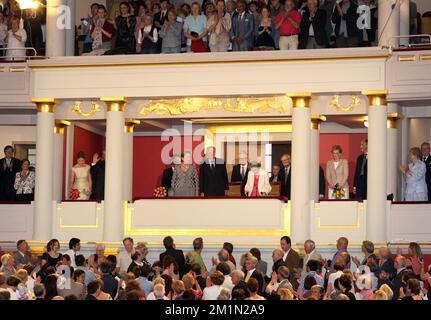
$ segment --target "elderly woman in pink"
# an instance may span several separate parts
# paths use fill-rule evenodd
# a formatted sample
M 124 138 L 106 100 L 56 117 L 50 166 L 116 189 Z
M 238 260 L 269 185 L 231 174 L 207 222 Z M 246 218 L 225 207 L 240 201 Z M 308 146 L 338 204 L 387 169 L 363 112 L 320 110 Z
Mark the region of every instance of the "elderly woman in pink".
M 332 159 L 327 162 L 326 173 L 326 177 L 328 184 L 328 199 L 335 199 L 334 193 L 334 189 L 340 188 L 344 191 L 344 195 L 343 199 L 349 199 L 348 173 L 348 162 L 346 159 L 342 159 L 342 149 L 340 145 L 336 145 L 331 148 L 332 155 Z
M 224 0 L 218 0 L 216 4 L 216 12 L 208 18 L 207 25 L 207 31 L 209 35 L 209 45 L 211 52 L 225 52 L 228 50 L 229 42 L 229 36 L 232 23 L 230 14 L 225 11 L 225 4 Z

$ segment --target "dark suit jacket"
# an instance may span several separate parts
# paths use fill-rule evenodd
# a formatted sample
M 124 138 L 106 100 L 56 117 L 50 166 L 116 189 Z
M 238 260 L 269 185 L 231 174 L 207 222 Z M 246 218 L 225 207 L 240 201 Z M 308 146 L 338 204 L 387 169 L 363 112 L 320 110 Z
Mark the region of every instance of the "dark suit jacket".
M 367 168 L 368 160 L 365 164 L 364 171 L 364 173 L 361 177 L 361 171 L 362 165 L 365 159 L 365 154 L 361 154 L 357 159 L 353 186 L 356 188 L 356 194 L 358 199 L 367 199 Z
M 249 171 L 249 167 L 247 165 L 247 169 L 246 169 L 244 178 L 241 177 L 241 166 L 242 165 L 238 164 L 234 166 L 231 175 L 231 182 L 240 182 L 242 183 L 241 188 L 241 195 L 244 196 L 245 194 L 244 189 L 247 182 L 248 175 Z
M 279 175 L 278 179 L 280 183 L 280 195 L 283 196 L 287 197 L 290 201 L 291 197 L 291 179 L 292 167 L 290 167 L 289 174 L 288 174 L 286 182 L 285 181 L 285 168 L 282 166 L 280 169 Z
M 250 279 L 252 278 L 256 279 L 259 285 L 258 295 L 263 295 L 265 287 L 264 284 L 264 280 L 262 274 L 256 270 L 251 274 Z
M 14 254 L 14 266 L 16 267 L 21 264 L 21 265 L 25 265 L 29 263 L 30 261 L 30 259 L 25 253 L 24 256 L 19 252 L 17 250 Z
M 319 195 L 323 195 L 325 194 L 325 190 L 326 182 L 323 168 L 320 165 L 319 167 Z
M 298 288 L 298 284 L 296 280 L 295 279 L 294 273 L 294 269 L 300 267 L 300 259 L 301 261 L 299 254 L 292 248 L 291 248 L 285 260 L 284 259 L 285 264 L 289 269 L 290 273 L 289 278 L 289 280 L 295 290 Z
M 105 161 L 103 160 L 99 160 L 95 165 L 91 167 L 90 171 L 92 179 L 92 188 L 93 198 L 97 200 L 104 200 L 105 186 Z
M 200 193 L 204 193 L 205 196 L 225 196 L 225 191 L 229 189 L 228 177 L 225 163 L 222 159 L 216 158 L 215 168 L 211 169 L 209 164 L 207 160 L 200 166 L 200 178 L 199 176 Z
M 11 201 L 15 199 L 16 190 L 14 188 L 16 173 L 21 172 L 21 161 L 15 158 L 11 158 L 11 168 L 5 168 L 6 159 L 2 158 L 0 161 L 0 200 Z
M 404 273 L 405 274 L 411 271 L 410 269 L 404 269 L 396 275 L 392 282 L 393 296 L 393 300 L 398 300 L 399 296 L 399 292 L 401 287 L 405 290 L 403 291 L 406 292 L 406 283 L 405 283 L 401 280 L 403 280 Z
M 350 6 L 346 14 L 343 18 L 344 19 L 346 20 L 347 32 L 348 36 L 351 37 L 357 37 L 359 32 L 359 30 L 357 27 L 357 21 L 358 17 L 357 10 L 358 7 L 351 0 L 350 2 Z M 336 37 L 338 37 L 340 29 L 342 18 L 340 15 L 337 9 L 335 7 L 335 9 L 332 16 L 332 21 L 335 25 L 335 33 Z
M 299 49 L 306 49 L 307 43 L 309 37 L 309 33 L 310 25 L 314 26 L 313 27 L 314 33 L 314 37 L 318 45 L 323 46 L 328 46 L 328 37 L 326 33 L 326 14 L 324 10 L 318 9 L 314 17 L 310 19 L 310 12 L 307 10 L 304 11 L 301 22 L 300 26 L 299 43 Z
M 161 17 L 162 11 L 159 12 L 155 14 L 154 15 L 154 22 L 159 22 L 162 27 L 165 22 L 166 21 L 168 12 L 166 12 L 164 17 L 163 18 Z M 160 31 L 160 28 L 159 29 Z
M 182 250 L 172 249 L 174 248 L 169 248 L 164 252 L 160 254 L 160 261 L 163 265 L 163 261 L 165 257 L 169 255 L 170 256 L 174 259 L 177 264 L 179 268 L 179 274 L 181 279 L 183 275 L 185 270 L 185 260 L 184 255 Z
M 431 201 L 431 155 L 429 155 L 425 162 L 426 168 L 426 180 L 428 191 L 428 201 Z
M 168 168 L 163 171 L 162 180 L 162 186 L 168 191 L 171 187 L 172 180 L 173 174 L 173 168 L 171 167 L 172 168 Z

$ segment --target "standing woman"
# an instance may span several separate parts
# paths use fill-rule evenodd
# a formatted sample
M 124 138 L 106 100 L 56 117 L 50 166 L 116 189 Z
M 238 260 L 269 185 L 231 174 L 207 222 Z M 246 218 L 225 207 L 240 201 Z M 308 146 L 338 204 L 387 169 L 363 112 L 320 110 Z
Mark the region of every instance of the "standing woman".
M 244 188 L 245 194 L 250 197 L 259 197 L 268 195 L 271 191 L 271 186 L 269 182 L 269 176 L 267 172 L 261 168 L 261 164 L 256 161 L 252 161 L 250 165 L 250 170 L 248 174 L 247 182 Z
M 61 252 L 59 254 L 60 246 L 59 241 L 56 239 L 51 239 L 47 244 L 45 253 L 43 253 L 41 260 L 41 264 L 42 268 L 45 264 L 47 264 L 55 268 L 56 268 L 58 263 L 61 262 L 62 256 Z
M 29 170 L 30 165 L 30 161 L 28 159 L 24 159 L 21 164 L 21 168 L 22 168 L 21 172 L 16 173 L 15 182 L 14 187 L 16 191 L 16 201 L 34 201 L 34 195 L 33 190 L 35 186 L 35 173 Z
M 203 52 L 199 48 L 199 44 L 206 45 L 207 41 L 206 35 L 207 33 L 207 17 L 201 13 L 200 3 L 194 1 L 191 8 L 191 14 L 186 17 L 184 24 L 184 34 L 187 39 L 187 52 Z
M 261 16 L 257 29 L 256 34 L 256 40 L 255 47 L 266 50 L 275 50 L 275 43 L 272 35 L 273 31 L 273 24 L 272 20 L 270 16 L 270 12 L 267 6 L 262 7 Z
M 336 145 L 331 148 L 332 155 L 332 159 L 327 162 L 326 173 L 326 178 L 329 186 L 328 193 L 328 199 L 335 199 L 334 194 L 334 190 L 336 187 L 340 188 L 344 190 L 344 195 L 343 199 L 349 199 L 348 173 L 348 162 L 346 159 L 342 159 L 342 149 L 340 145 Z
M 428 201 L 428 193 L 427 186 L 425 178 L 426 174 L 426 167 L 425 163 L 420 160 L 422 157 L 420 149 L 416 147 L 409 149 L 409 159 L 410 163 L 408 165 L 400 165 L 400 171 L 405 175 L 406 183 L 406 188 L 405 201 Z
M 85 155 L 82 151 L 78 153 L 77 160 L 77 164 L 72 168 L 71 175 L 70 187 L 71 191 L 74 190 L 79 190 L 79 196 L 76 200 L 89 200 L 92 188 L 92 181 L 90 171 L 90 167 L 85 161 Z
M 412 265 L 412 267 L 413 271 L 420 281 L 421 269 L 423 261 L 423 254 L 420 245 L 416 242 L 410 242 L 409 244 L 408 251 L 409 256 L 410 254 L 410 258 Z
M 114 26 L 117 31 L 117 37 L 115 46 L 116 50 L 121 48 L 125 50 L 127 54 L 132 54 L 136 52 L 136 47 L 135 32 L 137 21 L 135 16 L 131 14 L 131 7 L 129 3 L 124 1 L 120 5 L 120 15 L 116 17 Z
M 173 172 L 172 182 L 171 184 L 173 192 L 173 197 L 191 197 L 199 195 L 199 185 L 197 172 L 195 167 L 192 163 L 192 156 L 191 152 L 185 151 L 181 156 L 181 164 L 176 165 L 175 169 Z
M 143 23 L 141 23 L 140 29 L 138 32 L 138 45 L 139 49 L 142 54 L 154 54 L 158 53 L 157 48 L 158 36 L 158 32 L 156 27 L 153 22 L 153 17 L 149 14 L 144 17 Z
M 216 10 L 214 14 L 208 17 L 207 26 L 207 30 L 209 34 L 209 45 L 211 52 L 227 52 L 229 44 L 230 36 L 230 30 L 232 25 L 231 18 L 230 14 L 225 10 L 225 4 L 224 0 L 218 0 L 216 4 Z
M 160 32 L 160 36 L 162 39 L 162 53 L 181 53 L 181 40 L 182 24 L 176 20 L 176 13 L 174 9 L 170 9 L 167 14 L 167 18 Z
M 112 35 L 114 28 L 113 24 L 106 20 L 106 16 L 107 12 L 105 7 L 103 5 L 99 5 L 97 12 L 98 19 L 93 21 L 92 29 L 93 31 L 91 35 L 93 41 L 92 46 L 93 50 L 103 49 L 110 50 L 111 48 L 111 43 Z

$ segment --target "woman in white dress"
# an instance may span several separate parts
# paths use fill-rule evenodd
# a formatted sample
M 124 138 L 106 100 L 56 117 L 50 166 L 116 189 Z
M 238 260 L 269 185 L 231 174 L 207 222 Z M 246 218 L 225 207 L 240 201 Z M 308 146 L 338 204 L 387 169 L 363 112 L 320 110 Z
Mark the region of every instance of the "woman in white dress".
M 71 178 L 70 187 L 71 191 L 75 189 L 79 190 L 79 197 L 75 200 L 89 200 L 91 194 L 92 186 L 92 181 L 90 171 L 90 167 L 85 161 L 85 156 L 84 152 L 78 152 L 77 163 L 72 169 L 71 172 Z
M 346 159 L 342 159 L 342 149 L 340 145 L 336 145 L 331 148 L 332 155 L 332 159 L 327 162 L 326 173 L 326 177 L 328 184 L 328 199 L 335 199 L 334 194 L 334 189 L 337 185 L 344 190 L 344 197 L 341 199 L 349 199 L 348 173 L 348 162 Z

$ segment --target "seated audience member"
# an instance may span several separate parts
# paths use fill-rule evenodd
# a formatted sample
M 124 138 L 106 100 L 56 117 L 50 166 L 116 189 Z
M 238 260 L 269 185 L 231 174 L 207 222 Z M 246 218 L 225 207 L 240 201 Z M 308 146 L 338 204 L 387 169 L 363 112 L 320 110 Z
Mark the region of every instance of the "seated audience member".
M 222 288 L 223 283 L 225 278 L 223 274 L 219 271 L 214 271 L 207 279 L 207 283 L 206 287 L 203 292 L 202 300 L 217 300 L 218 297 Z
M 144 16 L 144 20 L 138 32 L 138 37 L 137 41 L 140 48 L 142 54 L 154 54 L 158 53 L 157 45 L 159 36 L 158 31 L 156 27 L 153 22 L 153 17 L 149 14 Z
M 247 289 L 250 295 L 246 300 L 265 300 L 265 298 L 264 297 L 259 295 L 258 293 L 259 289 L 259 285 L 258 281 L 254 278 L 250 278 L 248 282 L 247 283 Z
M 23 300 L 32 300 L 32 294 L 33 286 L 30 291 L 29 287 L 27 285 L 29 277 L 29 276 L 28 272 L 24 269 L 19 269 L 15 274 L 15 276 L 19 278 L 21 282 L 20 283 L 18 286 L 18 288 L 23 298 Z
M 88 267 L 86 263 L 85 258 L 83 255 L 77 255 L 75 258 L 75 262 L 76 266 L 75 271 L 80 270 L 81 270 L 84 272 L 85 276 L 84 284 L 87 286 L 90 282 L 96 279 L 96 274 Z
M 14 266 L 14 257 L 10 254 L 7 253 L 2 255 L 0 260 L 1 262 L 0 272 L 1 272 L 7 277 L 9 277 L 15 274 L 16 272 L 16 270 Z
M 326 24 L 327 24 L 325 11 L 319 8 L 318 0 L 307 0 L 307 9 L 309 10 L 304 10 L 302 17 L 300 26 L 299 43 L 299 49 L 320 49 L 328 47 L 328 37 L 326 33 Z
M 175 10 L 172 9 L 168 11 L 167 18 L 160 31 L 159 35 L 162 40 L 162 53 L 180 53 L 181 49 L 181 40 L 182 24 L 176 20 L 177 16 Z
M 17 243 L 17 250 L 14 254 L 14 267 L 18 269 L 29 263 L 30 263 L 30 259 L 29 255 L 31 254 L 29 251 L 29 247 L 27 241 L 23 240 L 18 240 Z
M 298 48 L 299 40 L 298 36 L 300 31 L 299 29 L 301 21 L 301 15 L 295 8 L 295 4 L 294 0 L 286 0 L 284 6 L 284 10 L 277 14 L 275 18 L 275 27 L 279 34 L 279 46 L 280 50 L 297 50 Z
M 112 271 L 113 267 L 109 262 L 102 262 L 99 267 L 101 275 L 101 279 L 103 282 L 101 289 L 105 292 L 109 294 L 114 301 L 115 299 L 118 294 L 120 288 L 120 284 L 118 280 L 112 275 Z
M 102 285 L 101 281 L 97 280 L 92 280 L 87 286 L 87 295 L 85 299 L 86 300 L 98 300 L 98 296 L 101 294 L 102 290 Z
M 45 294 L 45 288 L 43 284 L 35 284 L 33 290 L 34 296 L 34 300 L 44 300 Z

